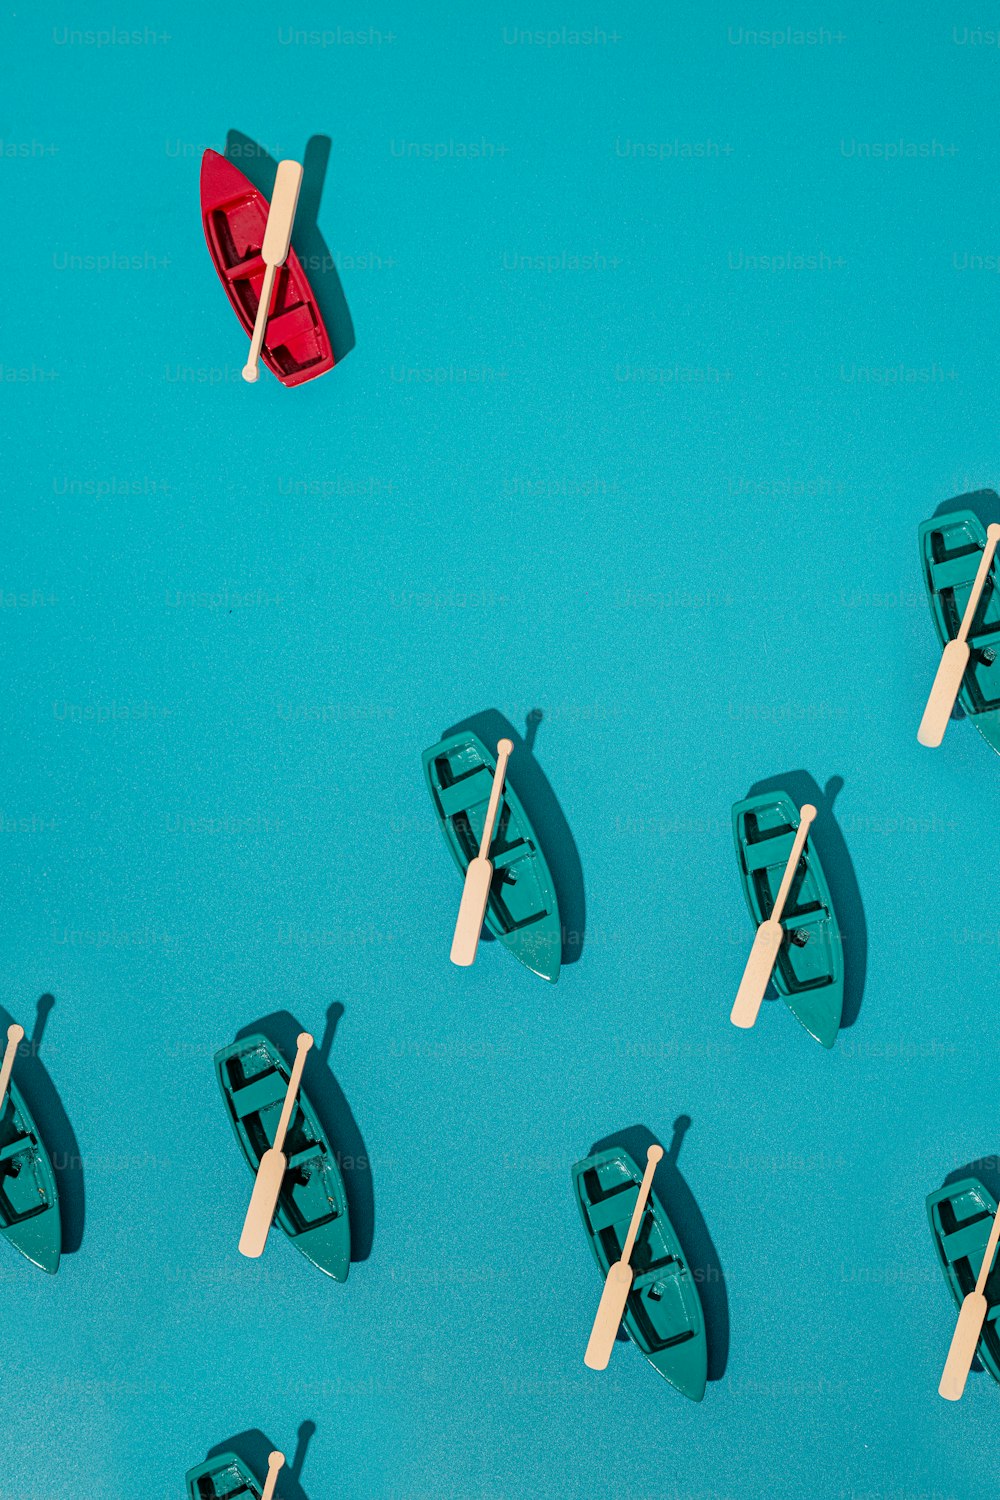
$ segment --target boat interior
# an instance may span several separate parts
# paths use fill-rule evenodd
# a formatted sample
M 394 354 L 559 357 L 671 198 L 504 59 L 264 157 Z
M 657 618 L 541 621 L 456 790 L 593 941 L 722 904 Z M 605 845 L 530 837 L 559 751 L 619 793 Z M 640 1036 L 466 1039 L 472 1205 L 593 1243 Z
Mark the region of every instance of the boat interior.
M 548 906 L 539 883 L 534 863 L 535 845 L 521 833 L 512 815 L 511 805 L 503 796 L 489 856 L 493 864 L 489 911 L 502 933 L 509 933 L 528 927 L 548 916 Z M 436 757 L 433 763 L 436 796 L 443 816 L 450 825 L 467 864 L 477 855 L 485 821 L 494 769 L 485 766 L 471 747 Z
M 51 1204 L 37 1140 L 16 1108 L 12 1095 L 8 1092 L 0 1125 L 0 1218 L 5 1229 L 45 1211 Z
M 278 1205 L 290 1222 L 293 1235 L 332 1221 L 343 1213 L 338 1182 L 333 1173 L 340 1171 L 330 1162 L 328 1148 L 315 1131 L 298 1101 L 284 1142 L 288 1164 Z M 278 1068 L 267 1050 L 258 1045 L 224 1061 L 230 1106 L 257 1162 L 272 1144 L 288 1083 L 288 1072 Z
M 963 518 L 952 519 L 943 515 L 939 526 L 930 531 L 930 557 L 927 561 L 931 587 L 938 599 L 949 637 L 954 639 L 958 632 L 982 553 L 983 541 L 976 528 Z M 969 635 L 969 642 L 972 652 L 972 670 L 966 673 L 963 685 L 971 700 L 975 713 L 1000 708 L 1000 593 L 997 589 L 995 576 L 992 570 L 985 582 Z
M 697 1331 L 690 1304 L 689 1272 L 678 1256 L 667 1246 L 654 1212 L 647 1206 L 631 1256 L 634 1278 L 627 1306 L 638 1328 L 644 1347 L 654 1353 L 693 1338 Z M 638 1194 L 638 1184 L 616 1171 L 614 1184 L 609 1187 L 606 1174 L 593 1167 L 583 1174 L 584 1205 L 591 1231 L 599 1243 L 608 1267 L 620 1258 Z M 615 1169 L 617 1163 L 606 1164 Z
M 940 1231 L 939 1241 L 944 1259 L 951 1268 L 962 1297 L 974 1290 L 994 1218 L 993 1206 L 973 1192 L 967 1190 L 940 1200 L 936 1206 Z M 1000 1365 L 1000 1334 L 997 1326 L 1000 1315 L 1000 1262 L 995 1261 L 984 1288 L 988 1306 L 983 1336 L 996 1365 Z
M 832 919 L 829 909 L 821 899 L 805 853 L 798 863 L 784 911 L 783 922 L 788 935 L 779 952 L 777 965 L 790 993 L 829 985 L 834 979 L 834 957 L 831 937 Z M 794 841 L 795 831 L 779 807 L 748 812 L 743 815 L 744 842 L 742 855 L 758 908 L 764 919 L 770 915 Z
M 259 302 L 265 268 L 261 252 L 266 216 L 261 198 L 244 193 L 211 210 L 207 217 L 206 226 L 216 252 L 216 262 L 224 277 L 232 299 L 249 330 L 253 327 Z M 287 264 L 278 269 L 266 333 L 265 345 L 270 358 L 284 377 L 303 374 L 330 356 L 314 307 L 301 295 Z

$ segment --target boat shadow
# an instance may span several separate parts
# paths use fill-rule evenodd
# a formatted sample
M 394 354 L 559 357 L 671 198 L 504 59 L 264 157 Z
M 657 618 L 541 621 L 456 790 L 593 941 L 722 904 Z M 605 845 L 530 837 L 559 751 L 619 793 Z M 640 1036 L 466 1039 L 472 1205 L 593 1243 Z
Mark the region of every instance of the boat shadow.
M 268 1459 L 275 1446 L 260 1429 L 248 1429 L 213 1447 L 206 1456 L 209 1460 L 225 1453 L 235 1453 L 247 1466 L 257 1479 L 262 1488 L 268 1469 Z M 309 1500 L 301 1484 L 301 1473 L 309 1443 L 316 1430 L 316 1424 L 308 1419 L 300 1425 L 294 1454 L 279 1471 L 277 1489 L 283 1500 Z
M 538 728 L 544 718 L 544 711 L 536 707 L 527 715 L 524 736 L 496 709 L 488 709 L 463 719 L 444 732 L 446 736 L 469 730 L 480 738 L 491 753 L 495 753 L 498 740 L 505 737 L 513 741 L 514 749 L 508 765 L 507 778 L 517 794 L 536 833 L 550 871 L 558 899 L 562 936 L 561 964 L 570 965 L 581 957 L 584 945 L 586 921 L 586 902 L 582 866 L 575 840 L 555 794 L 534 755 L 533 747 Z M 482 939 L 495 940 L 484 925 Z
M 947 516 L 959 511 L 970 511 L 976 515 L 985 530 L 992 524 L 1000 522 L 1000 495 L 995 491 L 986 489 L 969 492 L 953 497 L 939 504 L 933 513 L 932 519 Z M 957 697 L 950 716 L 952 720 L 961 720 L 968 716 Z M 978 619 L 985 608 L 989 590 L 984 589 L 976 614 Z
M 337 364 L 355 347 L 356 340 L 352 318 L 334 260 L 318 227 L 318 212 L 331 149 L 331 139 L 323 134 L 309 138 L 303 158 L 303 176 L 292 236 L 293 245 L 311 285 L 320 313 L 329 333 Z M 234 128 L 228 131 L 224 154 L 270 201 L 278 164 L 259 143 Z
M 1000 1203 L 1000 1157 L 994 1155 L 975 1160 L 947 1174 L 941 1186 L 947 1187 L 970 1177 L 977 1178 L 992 1196 L 995 1202 Z M 978 1373 L 987 1373 L 977 1354 L 972 1365 L 972 1370 Z
M 800 809 L 804 803 L 813 803 L 818 811 L 809 836 L 815 847 L 827 879 L 844 948 L 844 996 L 840 1029 L 845 1030 L 854 1025 L 860 1013 L 865 985 L 868 951 L 867 925 L 860 890 L 846 841 L 833 813 L 834 802 L 844 785 L 842 776 L 831 777 L 823 790 L 808 772 L 797 770 L 755 782 L 747 796 L 785 791 Z M 778 992 L 769 984 L 768 997 L 775 998 Z
M 334 1150 L 343 1178 L 350 1214 L 351 1262 L 362 1262 L 370 1256 L 374 1237 L 375 1217 L 373 1180 L 369 1156 L 362 1136 L 346 1098 L 329 1065 L 329 1056 L 338 1022 L 344 1014 L 344 1006 L 337 1001 L 328 1008 L 323 1036 L 307 1055 L 303 1077 L 303 1087 Z M 237 1032 L 237 1041 L 260 1032 L 274 1044 L 289 1063 L 295 1057 L 297 1036 L 305 1029 L 289 1011 L 273 1012 Z
M 75 1253 L 82 1245 L 85 1217 L 85 1200 L 83 1163 L 75 1133 L 59 1095 L 39 1054 L 48 1018 L 56 1003 L 53 995 L 46 993 L 38 999 L 35 1020 L 31 1035 L 26 1034 L 18 1049 L 12 1078 L 22 1094 L 52 1161 L 58 1190 L 63 1256 Z M 5 1032 L 14 1019 L 5 1009 L 0 1008 L 0 1029 Z
M 682 1114 L 674 1122 L 672 1139 L 656 1169 L 654 1189 L 680 1241 L 699 1292 L 705 1320 L 708 1351 L 708 1381 L 722 1380 L 728 1363 L 730 1340 L 730 1321 L 727 1289 L 719 1256 L 696 1200 L 679 1169 L 677 1162 L 684 1136 L 692 1123 L 690 1116 Z M 589 1154 L 616 1147 L 626 1150 L 640 1169 L 644 1168 L 649 1146 L 662 1143 L 645 1125 L 634 1125 L 593 1143 Z M 620 1328 L 618 1338 L 625 1341 L 629 1336 Z

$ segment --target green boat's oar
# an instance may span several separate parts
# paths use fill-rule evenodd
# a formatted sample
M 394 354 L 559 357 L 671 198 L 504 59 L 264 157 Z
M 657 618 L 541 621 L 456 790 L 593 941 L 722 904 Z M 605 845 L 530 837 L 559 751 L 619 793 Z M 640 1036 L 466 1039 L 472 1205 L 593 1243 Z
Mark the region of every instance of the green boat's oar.
M 1000 524 L 994 523 L 987 528 L 985 545 L 956 637 L 945 645 L 939 665 L 917 734 L 919 744 L 933 748 L 941 744 L 971 654 L 967 639 L 1000 537 Z
M 995 1216 L 974 1290 L 966 1295 L 963 1301 L 939 1387 L 939 1393 L 944 1399 L 955 1401 L 961 1399 L 981 1334 L 988 1308 L 984 1292 L 1000 1239 L 1000 1208 Z
M 297 1050 L 273 1144 L 261 1157 L 238 1248 L 245 1257 L 256 1258 L 262 1254 L 275 1212 L 287 1164 L 283 1146 L 294 1108 L 308 1051 L 313 1045 L 314 1037 L 304 1032 L 297 1037 Z
M 470 966 L 474 961 L 486 911 L 493 871 L 493 867 L 488 857 L 504 782 L 507 761 L 514 748 L 511 739 L 501 739 L 497 746 L 497 761 L 478 856 L 471 860 L 466 871 L 465 882 L 450 955 L 452 963 L 461 966 Z
M 24 1028 L 14 1022 L 8 1029 L 7 1034 L 8 1040 L 0 1070 L 0 1112 L 2 1112 L 9 1086 L 17 1050 L 24 1037 Z
M 261 1500 L 274 1500 L 276 1482 L 278 1473 L 285 1463 L 285 1456 L 280 1450 L 275 1450 L 270 1453 L 268 1461 L 268 1473 Z
M 804 804 L 800 810 L 800 822 L 770 917 L 759 925 L 731 1013 L 731 1020 L 734 1025 L 746 1029 L 754 1025 L 781 946 L 784 930 L 780 920 L 806 840 L 810 826 L 818 811 L 812 804 Z
M 633 1281 L 633 1272 L 629 1262 L 651 1188 L 656 1165 L 664 1154 L 662 1146 L 654 1144 L 648 1148 L 646 1165 L 620 1259 L 610 1266 L 584 1358 L 585 1365 L 597 1371 L 607 1367 Z

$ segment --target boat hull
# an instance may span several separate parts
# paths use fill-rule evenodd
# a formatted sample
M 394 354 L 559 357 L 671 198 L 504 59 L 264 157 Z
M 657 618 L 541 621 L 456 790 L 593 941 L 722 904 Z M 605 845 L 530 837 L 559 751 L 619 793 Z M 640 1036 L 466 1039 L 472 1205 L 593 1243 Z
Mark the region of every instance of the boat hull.
M 230 160 L 209 149 L 203 155 L 200 186 L 203 229 L 211 258 L 232 306 L 248 336 L 252 334 L 265 271 L 261 250 L 269 208 L 268 200 Z M 335 360 L 331 342 L 310 283 L 293 248 L 278 271 L 260 358 L 284 386 L 294 386 L 317 377 L 333 367 Z
M 782 918 L 784 934 L 772 976 L 774 987 L 809 1034 L 827 1048 L 834 1046 L 843 1012 L 844 966 L 842 941 L 827 881 L 814 844 L 809 839 L 802 854 Z M 733 829 L 742 885 L 750 913 L 756 926 L 770 917 L 799 823 L 799 810 L 789 794 L 776 790 L 739 801 L 733 807 Z
M 326 1274 L 338 1281 L 346 1281 L 350 1263 L 350 1234 L 347 1196 L 337 1158 L 304 1089 L 300 1087 L 284 1147 L 288 1163 L 279 1198 L 276 1221 L 298 1250 Z M 215 1057 L 216 1073 L 233 1131 L 251 1171 L 255 1176 L 263 1153 L 272 1145 L 291 1071 L 275 1044 L 259 1033 L 221 1050 Z
M 263 1486 L 252 1473 L 242 1459 L 232 1453 L 223 1453 L 188 1471 L 185 1477 L 188 1490 L 189 1500 L 231 1500 L 262 1500 Z
M 562 928 L 554 883 L 536 834 L 507 776 L 489 856 L 494 866 L 485 920 L 486 928 L 529 970 L 552 983 L 558 979 L 561 964 Z M 422 753 L 425 778 L 445 841 L 462 878 L 471 860 L 478 854 L 496 761 L 476 735 L 467 731 L 449 737 Z
M 655 1193 L 650 1194 L 631 1257 L 634 1278 L 623 1318 L 623 1326 L 634 1343 L 669 1384 L 695 1402 L 703 1398 L 707 1377 L 707 1344 L 703 1312 L 697 1286 L 675 1232 Z M 643 1174 L 623 1148 L 610 1148 L 575 1164 L 571 1171 L 574 1191 L 592 1253 L 604 1281 L 611 1265 L 620 1257 Z
M 61 1253 L 61 1222 L 56 1179 L 48 1153 L 30 1113 L 16 1085 L 11 1081 L 0 1117 L 0 1233 L 33 1264 L 52 1275 L 58 1270 Z
M 978 1179 L 970 1177 L 944 1187 L 928 1196 L 927 1207 L 931 1230 L 940 1265 L 956 1306 L 960 1307 L 965 1296 L 974 1289 L 997 1208 L 994 1198 Z M 979 1360 L 996 1381 L 1000 1382 L 1000 1337 L 997 1320 L 1000 1313 L 1000 1265 L 995 1261 L 985 1287 L 987 1314 L 977 1352 Z
M 956 637 L 986 541 L 986 531 L 978 517 L 972 511 L 955 511 L 920 524 L 919 536 L 922 570 L 932 618 L 941 648 Z M 992 570 L 986 581 L 969 636 L 971 655 L 957 698 L 962 708 L 991 748 L 1000 754 L 1000 590 Z

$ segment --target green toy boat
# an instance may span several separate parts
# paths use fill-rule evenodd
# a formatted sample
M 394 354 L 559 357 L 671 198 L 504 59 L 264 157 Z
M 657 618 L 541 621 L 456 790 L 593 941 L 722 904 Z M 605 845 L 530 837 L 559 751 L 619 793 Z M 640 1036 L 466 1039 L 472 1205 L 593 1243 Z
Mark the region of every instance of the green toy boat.
M 797 1019 L 816 1040 L 829 1049 L 836 1040 L 843 1010 L 844 966 L 842 942 L 827 882 L 811 837 L 807 842 L 782 917 L 785 934 L 772 975 L 773 984 Z M 742 885 L 751 915 L 757 927 L 770 916 L 800 820 L 797 806 L 787 792 L 773 791 L 744 799 L 733 806 L 733 829 Z
M 561 923 L 554 884 L 540 844 L 508 777 L 504 786 L 490 856 L 494 870 L 485 919 L 486 928 L 528 969 L 552 983 L 558 979 L 562 949 Z M 469 862 L 478 854 L 496 762 L 475 734 L 467 731 L 449 737 L 422 753 L 426 781 L 445 840 L 463 878 Z
M 972 511 L 957 511 L 922 523 L 918 529 L 923 574 L 935 628 L 942 647 L 956 637 L 986 541 L 985 527 Z M 987 743 L 1000 754 L 1000 591 L 997 587 L 995 573 L 991 570 L 984 587 L 968 639 L 971 654 L 958 695 L 959 703 Z
M 62 1239 L 57 1186 L 50 1158 L 32 1117 L 16 1085 L 11 1080 L 0 1118 L 0 1231 L 30 1262 L 52 1275 L 59 1269 Z
M 622 1323 L 631 1339 L 664 1378 L 677 1390 L 696 1402 L 703 1398 L 707 1376 L 707 1344 L 702 1307 L 697 1287 L 672 1226 L 655 1193 L 651 1191 L 631 1257 L 634 1277 Z M 620 1258 L 643 1175 L 624 1148 L 609 1148 L 579 1162 L 572 1169 L 573 1186 L 594 1258 L 604 1281 L 611 1265 Z
M 974 1289 L 997 1208 L 994 1198 L 978 1179 L 971 1177 L 943 1187 L 928 1196 L 927 1207 L 933 1238 L 943 1272 L 957 1307 L 961 1307 L 964 1297 Z M 995 1261 L 984 1288 L 988 1311 L 976 1355 L 996 1381 L 1000 1382 L 1000 1337 L 997 1324 L 1000 1313 L 1000 1261 Z
M 339 1282 L 347 1279 L 350 1261 L 350 1233 L 347 1197 L 338 1161 L 303 1088 L 300 1087 L 284 1147 L 288 1161 L 275 1219 L 293 1243 L 314 1265 Z M 273 1142 L 291 1071 L 282 1055 L 269 1039 L 257 1033 L 219 1051 L 215 1057 L 216 1072 L 236 1138 L 254 1176 L 262 1156 Z
M 233 1453 L 223 1453 L 188 1471 L 186 1478 L 189 1500 L 261 1500 L 264 1485 L 257 1480 L 243 1460 Z

